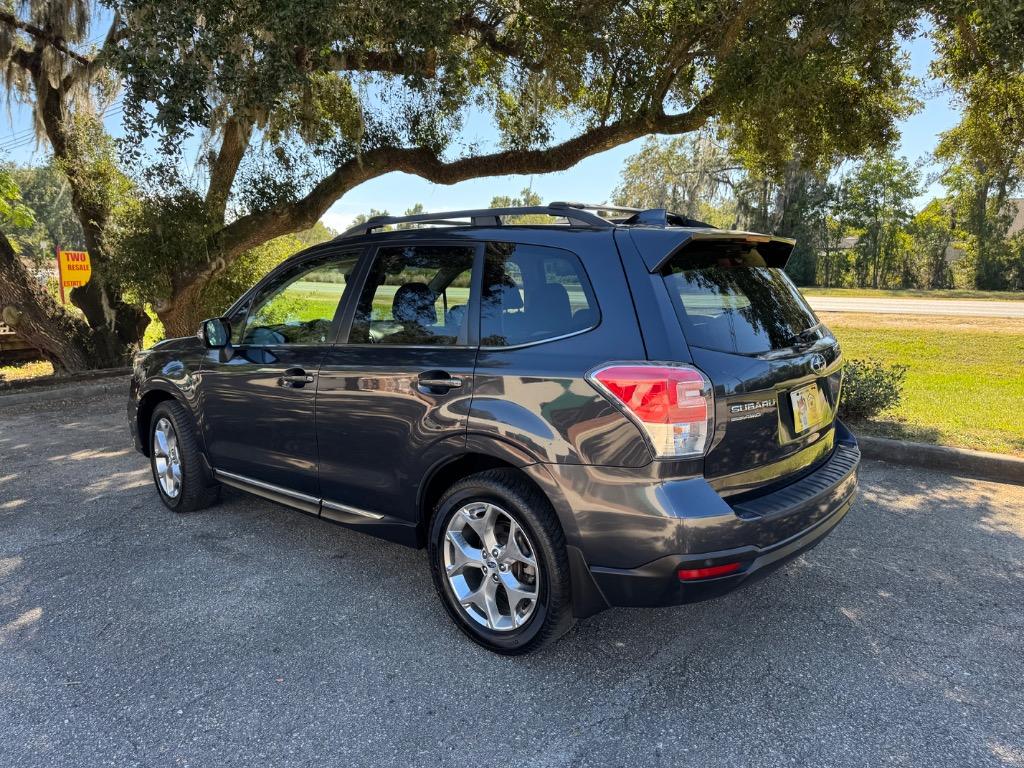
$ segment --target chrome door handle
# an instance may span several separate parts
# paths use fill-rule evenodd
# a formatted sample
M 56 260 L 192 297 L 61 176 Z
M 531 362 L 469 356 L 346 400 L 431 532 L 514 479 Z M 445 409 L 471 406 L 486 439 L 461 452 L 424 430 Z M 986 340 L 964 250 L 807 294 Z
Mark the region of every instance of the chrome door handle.
M 421 386 L 433 388 L 457 388 L 463 386 L 463 380 L 458 377 L 450 377 L 448 378 L 419 378 L 417 383 Z
M 279 377 L 277 381 L 278 386 L 299 388 L 314 381 L 314 376 L 301 371 L 298 372 L 286 373 Z

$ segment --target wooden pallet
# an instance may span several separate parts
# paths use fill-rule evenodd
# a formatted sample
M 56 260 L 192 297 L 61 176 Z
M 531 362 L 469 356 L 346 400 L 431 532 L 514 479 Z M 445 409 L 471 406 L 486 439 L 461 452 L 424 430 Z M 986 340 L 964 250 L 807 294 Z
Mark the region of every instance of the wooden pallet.
M 0 364 L 5 364 L 39 359 L 41 356 L 38 350 L 22 339 L 7 325 L 0 321 Z

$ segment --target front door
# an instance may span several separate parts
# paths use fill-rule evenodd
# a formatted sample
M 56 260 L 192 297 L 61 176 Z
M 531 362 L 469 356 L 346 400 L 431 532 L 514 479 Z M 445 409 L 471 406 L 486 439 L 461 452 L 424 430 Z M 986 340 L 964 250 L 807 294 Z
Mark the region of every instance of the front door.
M 396 527 L 415 523 L 418 482 L 436 461 L 464 447 L 470 400 L 472 396 L 477 330 L 469 319 L 477 316 L 470 288 L 477 246 L 470 243 L 381 246 L 373 257 L 355 305 L 348 339 L 328 351 L 321 365 L 317 405 L 317 439 L 319 444 L 321 493 L 324 500 L 323 515 L 354 523 L 353 514 Z
M 244 318 L 232 318 L 232 347 L 227 353 L 212 349 L 204 362 L 200 387 L 206 444 L 214 469 L 318 499 L 317 452 L 314 412 L 318 372 L 323 358 L 336 336 L 338 312 L 345 289 L 358 261 L 359 251 L 326 251 L 278 268 L 257 291 Z

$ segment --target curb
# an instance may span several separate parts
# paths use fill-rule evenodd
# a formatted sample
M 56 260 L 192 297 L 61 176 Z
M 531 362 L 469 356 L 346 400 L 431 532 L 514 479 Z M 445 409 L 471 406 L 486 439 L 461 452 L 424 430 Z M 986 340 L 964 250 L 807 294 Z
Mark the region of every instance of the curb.
M 947 472 L 956 475 L 1024 486 L 1024 458 L 994 453 L 911 442 L 893 439 L 857 435 L 863 458 L 873 459 Z
M 0 408 L 11 406 L 58 401 L 77 401 L 90 396 L 117 393 L 127 394 L 127 389 L 130 369 L 115 369 L 58 379 L 38 380 L 7 388 L 0 388 Z

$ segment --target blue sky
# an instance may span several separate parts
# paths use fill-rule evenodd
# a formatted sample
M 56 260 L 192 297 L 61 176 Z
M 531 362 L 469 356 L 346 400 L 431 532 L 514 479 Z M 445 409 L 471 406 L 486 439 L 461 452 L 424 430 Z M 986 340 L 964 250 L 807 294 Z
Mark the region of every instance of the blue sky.
M 419 202 L 431 211 L 486 206 L 493 196 L 516 194 L 525 187 L 530 187 L 545 201 L 563 200 L 606 202 L 617 183 L 619 171 L 626 157 L 637 151 L 642 139 L 587 159 L 567 171 L 533 176 L 514 175 L 472 180 L 449 186 L 436 185 L 404 173 L 392 173 L 363 184 L 335 203 L 322 219 L 334 229 L 344 229 L 355 215 L 374 209 L 400 213 Z M 938 134 L 956 124 L 958 115 L 947 94 L 928 80 L 928 67 L 934 55 L 931 41 L 919 36 L 904 46 L 910 57 L 912 74 L 926 81 L 926 96 L 923 109 L 901 124 L 900 152 L 912 161 L 926 158 L 936 145 Z M 13 104 L 0 122 L 0 157 L 19 162 L 38 160 L 42 152 L 25 136 L 31 136 L 31 119 L 27 109 Z M 473 115 L 467 122 L 463 140 L 493 144 L 494 131 L 486 115 Z M 120 117 L 116 109 L 107 119 L 108 129 L 120 135 Z M 934 184 L 918 198 L 919 205 L 942 191 L 938 184 Z

